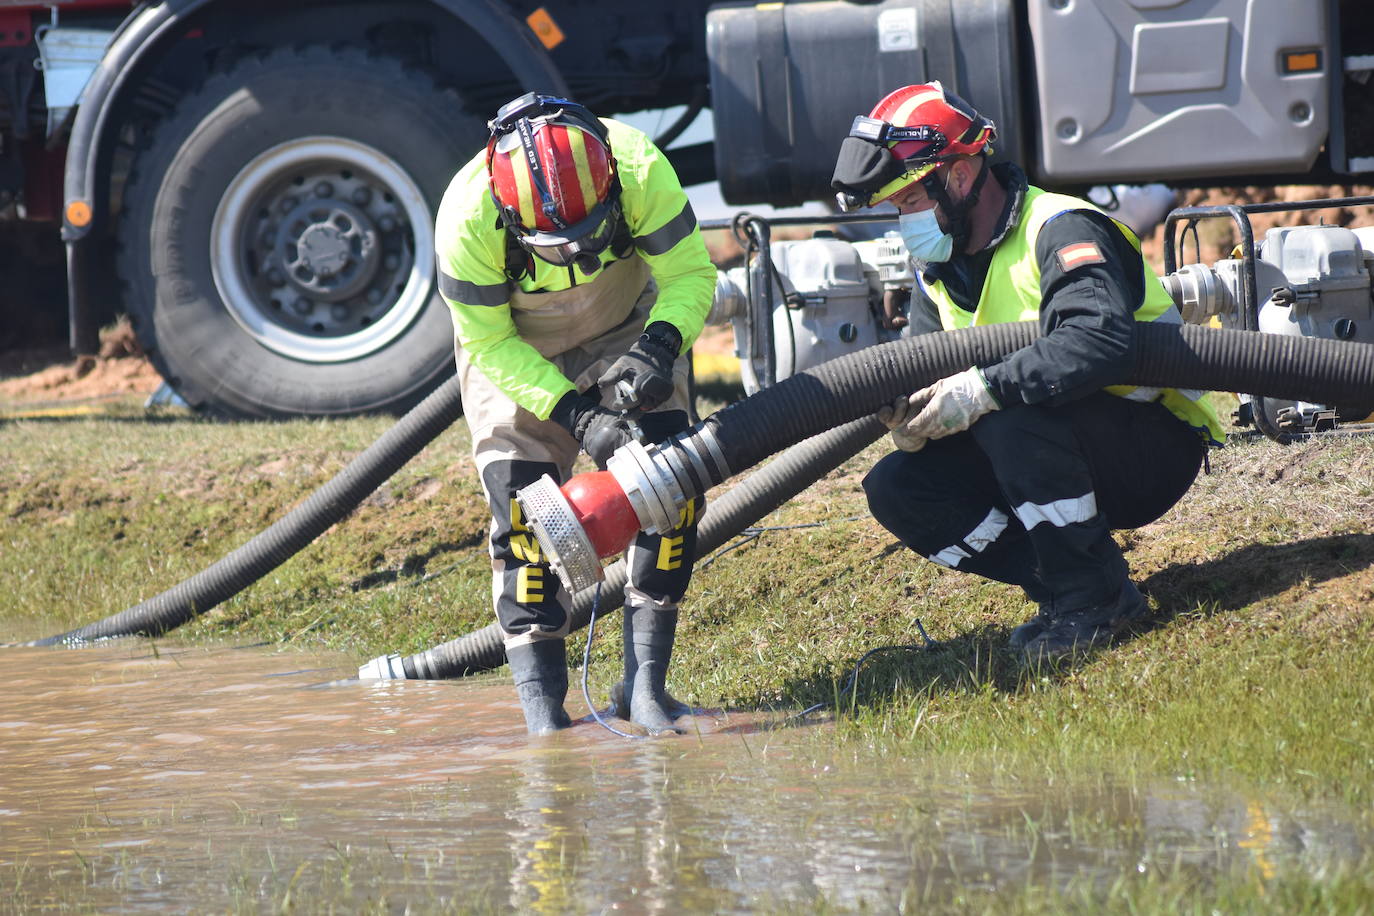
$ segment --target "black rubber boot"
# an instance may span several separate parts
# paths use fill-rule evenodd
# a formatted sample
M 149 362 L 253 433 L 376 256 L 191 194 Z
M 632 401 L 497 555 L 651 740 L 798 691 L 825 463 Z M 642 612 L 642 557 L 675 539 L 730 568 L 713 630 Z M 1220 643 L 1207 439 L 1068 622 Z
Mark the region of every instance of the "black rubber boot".
M 673 725 L 673 720 L 684 708 L 668 696 L 665 685 L 666 673 L 671 656 L 678 617 L 678 609 L 657 609 L 651 605 L 631 601 L 625 604 L 623 619 L 624 647 L 624 678 L 621 696 L 628 695 L 629 720 L 642 726 L 651 734 L 675 733 L 680 734 L 684 731 Z
M 570 726 L 571 722 L 564 708 L 568 685 L 568 675 L 565 640 L 561 639 L 540 639 L 533 642 L 507 647 L 506 652 L 526 722 L 529 735 L 544 735 Z
M 1055 658 L 1067 654 L 1062 649 L 1063 633 L 1051 637 L 1051 632 L 1061 615 L 1057 609 L 1054 593 L 1038 580 L 1022 586 L 1027 597 L 1038 604 L 1037 614 L 1012 630 L 1008 639 L 1008 646 L 1013 652 L 1024 653 L 1031 642 L 1045 636 L 1035 654 L 1035 658 Z M 1133 603 L 1132 594 L 1140 598 L 1138 591 L 1131 582 L 1129 566 L 1119 550 L 1112 543 L 1106 551 L 1110 554 L 1109 567 L 1116 571 L 1122 586 L 1118 602 Z M 1113 602 L 1105 602 L 1096 609 L 1074 609 L 1063 615 L 1069 622 L 1060 622 L 1059 630 L 1067 632 L 1066 628 L 1076 630 L 1070 636 L 1076 640 L 1085 634 L 1077 632 L 1085 619 L 1099 617 L 1107 612 L 1101 609 Z M 1104 638 L 1101 634 L 1089 635 L 1097 646 L 1111 637 L 1113 631 Z M 1079 648 L 1089 648 L 1086 644 Z M 1074 620 L 1079 622 L 1076 628 Z

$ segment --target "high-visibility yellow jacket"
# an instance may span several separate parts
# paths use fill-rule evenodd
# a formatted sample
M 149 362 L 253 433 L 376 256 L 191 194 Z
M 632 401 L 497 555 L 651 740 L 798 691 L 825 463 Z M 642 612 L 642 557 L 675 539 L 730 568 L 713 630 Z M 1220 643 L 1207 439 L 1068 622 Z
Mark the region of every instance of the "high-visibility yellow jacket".
M 459 171 L 447 188 L 437 216 L 435 239 L 440 292 L 452 311 L 456 339 L 471 361 L 513 401 L 545 420 L 556 402 L 575 385 L 520 333 L 521 312 L 538 313 L 541 294 L 556 294 L 562 309 L 585 285 L 589 299 L 585 307 L 627 311 L 643 288 L 629 291 L 629 302 L 596 302 L 597 290 L 617 285 L 595 283 L 609 269 L 618 272 L 630 270 L 610 249 L 601 254 L 602 267 L 590 276 L 573 267 L 559 267 L 533 257 L 528 263 L 534 268 L 512 283 L 507 274 L 507 235 L 489 191 L 485 151 L 480 152 Z M 684 353 L 699 335 L 714 294 L 716 275 L 688 199 L 670 163 L 643 132 L 613 119 L 604 119 L 621 186 L 621 206 L 634 248 L 625 260 L 642 259 L 659 290 L 647 322 L 668 321 L 682 334 Z
M 1019 220 L 1007 232 L 994 251 L 979 298 L 973 311 L 958 307 L 940 279 L 919 275 L 921 289 L 935 306 L 944 329 L 1040 319 L 1042 301 L 1041 268 L 1035 249 L 1040 229 L 1055 216 L 1070 210 L 1102 211 L 1088 201 L 1031 187 L 1027 188 Z M 1219 419 L 1201 391 L 1110 385 L 1105 391 L 1129 399 L 1160 402 L 1212 444 L 1220 445 L 1225 436 Z M 1143 261 L 1145 298 L 1134 313 L 1135 320 L 1181 323 L 1181 316 L 1152 268 Z M 1116 220 L 1112 222 L 1138 252 L 1141 243 L 1131 229 Z

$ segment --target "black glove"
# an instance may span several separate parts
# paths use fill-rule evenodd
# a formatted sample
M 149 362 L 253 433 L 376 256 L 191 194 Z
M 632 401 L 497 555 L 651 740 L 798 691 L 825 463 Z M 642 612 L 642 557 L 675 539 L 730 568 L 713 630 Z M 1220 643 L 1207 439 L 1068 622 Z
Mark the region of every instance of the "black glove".
M 634 436 L 620 415 L 602 406 L 595 400 L 571 390 L 558 401 L 550 415 L 550 419 L 558 423 L 572 435 L 600 469 L 605 470 L 608 459 L 618 448 L 634 440 Z
M 637 408 L 647 412 L 653 410 L 671 397 L 674 390 L 673 368 L 682 344 L 682 337 L 679 331 L 668 322 L 656 321 L 647 326 L 644 332 L 626 354 L 617 360 L 598 380 L 598 386 L 616 390 L 612 406 L 621 411 Z M 626 382 L 634 394 L 624 391 L 621 382 Z

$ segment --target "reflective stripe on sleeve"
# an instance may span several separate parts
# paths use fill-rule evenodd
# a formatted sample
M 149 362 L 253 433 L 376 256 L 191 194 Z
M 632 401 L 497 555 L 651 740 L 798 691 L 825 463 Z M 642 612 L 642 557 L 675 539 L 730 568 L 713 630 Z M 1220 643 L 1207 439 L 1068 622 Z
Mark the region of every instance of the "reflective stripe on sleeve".
M 686 202 L 679 214 L 663 226 L 647 235 L 634 237 L 634 243 L 643 253 L 653 256 L 665 254 L 696 229 L 697 222 L 689 201 Z
M 1014 509 L 1015 514 L 1029 532 L 1037 524 L 1047 522 L 1056 527 L 1065 527 L 1072 524 L 1089 521 L 1097 515 L 1098 511 L 1094 492 L 1090 491 L 1080 497 L 1059 500 L 1045 504 L 1024 503 Z
M 508 284 L 479 285 L 452 277 L 441 269 L 439 273 L 438 282 L 439 290 L 445 298 L 462 304 L 493 307 L 506 304 L 509 300 Z

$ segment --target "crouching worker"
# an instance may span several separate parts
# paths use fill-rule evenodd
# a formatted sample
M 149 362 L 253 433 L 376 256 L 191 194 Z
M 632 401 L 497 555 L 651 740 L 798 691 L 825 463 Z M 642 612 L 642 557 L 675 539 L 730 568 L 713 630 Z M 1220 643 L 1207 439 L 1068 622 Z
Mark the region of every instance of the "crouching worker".
M 716 275 L 685 194 L 669 162 L 642 132 L 612 120 L 600 120 L 575 102 L 532 93 L 506 104 L 491 122 L 490 143 L 458 172 L 444 195 L 435 227 L 440 292 L 451 308 L 462 397 L 476 464 L 493 516 L 490 541 L 495 609 L 529 733 L 544 734 L 570 725 L 564 704 L 569 680 L 565 646 L 571 601 L 519 514 L 513 494 L 545 474 L 564 482 L 580 448 L 602 468 L 613 452 L 633 437 L 621 414 L 632 414 L 648 441 L 659 441 L 689 427 L 688 358 L 712 300 Z M 701 501 L 685 510 L 680 528 L 663 536 L 640 535 L 629 550 L 625 610 L 625 677 L 618 712 L 652 732 L 671 730 L 674 708 L 663 687 L 681 600 L 688 586 Z
M 1188 490 L 1210 445 L 1221 445 L 1221 423 L 1200 392 L 1123 385 L 1134 362 L 1137 322 L 1181 322 L 1180 316 L 1152 269 L 1143 260 L 1135 234 L 1086 201 L 1033 188 L 1015 164 L 989 165 L 995 125 L 937 82 L 900 88 L 882 99 L 868 117 L 858 117 L 841 149 L 833 179 L 842 206 L 894 203 L 915 276 L 910 315 L 913 330 L 926 331 L 1030 320 L 1038 320 L 1042 335 L 1033 345 L 985 365 L 972 366 L 880 409 L 898 450 L 881 459 L 863 481 L 871 511 L 904 545 L 942 565 L 1019 586 L 1040 610 L 1012 632 L 1010 644 L 1029 661 L 1052 660 L 1102 644 L 1148 610 L 1110 530 L 1139 527 L 1160 517 Z

